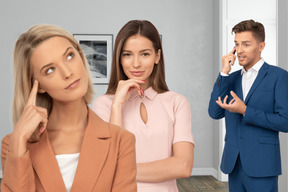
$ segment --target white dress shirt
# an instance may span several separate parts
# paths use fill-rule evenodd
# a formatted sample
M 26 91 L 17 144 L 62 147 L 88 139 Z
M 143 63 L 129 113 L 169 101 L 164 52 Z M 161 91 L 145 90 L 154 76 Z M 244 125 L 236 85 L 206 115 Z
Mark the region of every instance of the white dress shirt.
M 247 71 L 243 67 L 241 71 L 242 79 L 242 87 L 243 97 L 243 101 L 245 101 L 247 95 L 255 80 L 257 76 L 260 69 L 264 63 L 264 61 L 262 57 L 254 66 Z M 221 72 L 221 75 L 224 76 L 229 76 L 226 74 Z
M 264 63 L 264 61 L 262 57 L 254 66 L 247 71 L 246 71 L 243 66 L 241 73 L 242 75 L 242 87 L 243 97 L 243 101 L 245 101 L 247 95 L 255 80 L 257 76 L 260 69 Z

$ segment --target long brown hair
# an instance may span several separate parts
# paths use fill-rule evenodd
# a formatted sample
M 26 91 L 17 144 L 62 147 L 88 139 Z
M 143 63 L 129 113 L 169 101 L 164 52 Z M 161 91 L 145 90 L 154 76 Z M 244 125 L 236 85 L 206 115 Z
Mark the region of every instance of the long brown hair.
M 146 20 L 131 20 L 123 26 L 117 35 L 115 43 L 112 61 L 111 74 L 109 83 L 108 88 L 106 94 L 115 94 L 118 84 L 119 80 L 126 80 L 129 78 L 125 74 L 121 64 L 121 54 L 123 46 L 128 38 L 135 35 L 140 35 L 149 39 L 153 44 L 156 54 L 159 49 L 160 51 L 160 59 L 158 64 L 155 64 L 152 72 L 150 76 L 150 83 L 152 87 L 156 92 L 161 93 L 169 91 L 168 87 L 165 80 L 165 73 L 164 62 L 163 51 L 160 36 L 155 26 L 150 22 Z

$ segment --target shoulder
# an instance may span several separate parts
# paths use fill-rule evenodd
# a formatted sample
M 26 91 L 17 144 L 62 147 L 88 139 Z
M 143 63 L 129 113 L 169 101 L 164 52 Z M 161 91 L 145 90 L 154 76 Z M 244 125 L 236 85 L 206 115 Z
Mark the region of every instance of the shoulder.
M 287 71 L 278 66 L 271 65 L 267 63 L 264 63 L 263 66 L 264 69 L 267 69 L 272 72 L 281 73 L 287 73 Z
M 93 104 L 101 103 L 105 102 L 106 103 L 112 102 L 114 98 L 114 95 L 111 95 L 106 94 L 102 95 L 98 97 L 94 100 Z
M 105 94 L 103 95 L 102 95 L 98 97 L 93 101 L 92 108 L 98 115 L 98 113 L 97 109 L 99 109 L 103 110 L 103 107 L 110 108 L 110 107 L 112 104 L 114 97 L 114 95 L 109 95 Z
M 187 98 L 184 96 L 176 92 L 172 91 L 168 91 L 163 93 L 158 94 L 161 99 L 164 99 L 162 98 L 169 100 L 170 103 L 172 101 L 177 103 L 182 102 L 188 102 Z

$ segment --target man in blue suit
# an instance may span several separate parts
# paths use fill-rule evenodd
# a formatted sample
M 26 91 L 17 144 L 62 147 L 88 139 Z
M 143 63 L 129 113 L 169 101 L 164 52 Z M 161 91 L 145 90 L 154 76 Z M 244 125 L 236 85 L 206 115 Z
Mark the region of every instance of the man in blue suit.
M 278 177 L 281 173 L 281 163 L 279 139 L 279 131 L 288 132 L 288 72 L 278 67 L 267 64 L 261 57 L 261 53 L 265 46 L 265 32 L 264 27 L 261 23 L 251 20 L 247 20 L 239 23 L 233 27 L 232 31 L 235 35 L 235 46 L 233 50 L 222 58 L 222 70 L 218 77 L 214 86 L 209 105 L 209 115 L 214 119 L 220 119 L 225 117 L 226 129 L 225 143 L 221 165 L 221 169 L 224 173 L 229 174 L 229 192 L 274 192 L 278 191 Z M 237 56 L 239 63 L 244 68 L 233 73 L 229 74 L 236 58 L 235 51 L 237 52 Z

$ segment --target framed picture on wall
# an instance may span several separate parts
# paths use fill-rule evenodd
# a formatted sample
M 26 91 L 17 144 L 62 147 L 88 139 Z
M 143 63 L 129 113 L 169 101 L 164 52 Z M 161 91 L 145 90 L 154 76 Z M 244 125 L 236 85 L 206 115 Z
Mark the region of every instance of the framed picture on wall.
M 111 65 L 112 59 L 113 39 L 113 35 L 111 34 L 73 34 L 75 38 L 79 43 L 85 55 L 89 65 L 92 76 L 93 82 L 93 84 L 108 84 L 110 76 Z

